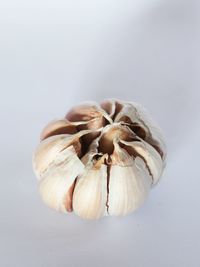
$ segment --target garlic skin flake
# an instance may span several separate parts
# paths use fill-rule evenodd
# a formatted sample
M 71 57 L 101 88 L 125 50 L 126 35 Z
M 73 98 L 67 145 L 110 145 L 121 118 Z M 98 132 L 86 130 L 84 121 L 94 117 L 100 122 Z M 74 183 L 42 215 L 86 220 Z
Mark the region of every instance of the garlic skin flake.
M 85 103 L 71 109 L 67 114 L 65 118 L 53 121 L 47 125 L 41 133 L 40 142 L 33 155 L 33 167 L 39 183 L 39 191 L 44 202 L 50 207 L 56 210 L 64 213 L 73 211 L 79 216 L 85 219 L 98 219 L 104 216 L 110 215 L 115 216 L 122 216 L 132 212 L 141 206 L 146 199 L 152 187 L 158 183 L 163 172 L 166 162 L 166 146 L 160 129 L 152 120 L 145 109 L 138 104 L 133 102 L 126 102 L 113 99 L 103 101 L 99 106 L 97 103 Z

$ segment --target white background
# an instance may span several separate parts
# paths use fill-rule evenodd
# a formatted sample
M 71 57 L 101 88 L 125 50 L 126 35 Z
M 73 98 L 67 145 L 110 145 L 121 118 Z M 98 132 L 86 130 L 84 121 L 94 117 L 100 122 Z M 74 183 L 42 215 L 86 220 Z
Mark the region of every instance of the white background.
M 1 149 L 0 158 L 1 171 L 0 190 L 0 266 L 31 267 L 123 266 L 132 267 L 181 266 L 200 267 L 200 167 L 199 158 L 200 114 L 200 99 L 198 73 L 200 40 L 198 31 L 200 11 L 197 0 L 72 0 L 27 0 L 7 0 L 0 2 L 0 119 L 1 131 L 0 145 Z M 55 212 L 44 205 L 39 197 L 36 180 L 31 165 L 33 151 L 39 140 L 39 134 L 43 126 L 52 119 L 63 117 L 70 107 L 82 101 L 91 100 L 99 101 L 111 97 L 139 102 L 147 108 L 164 131 L 168 147 L 168 163 L 163 178 L 158 186 L 152 190 L 149 199 L 142 208 L 133 214 L 123 218 L 106 217 L 99 221 L 84 221 L 72 214 L 64 215 Z

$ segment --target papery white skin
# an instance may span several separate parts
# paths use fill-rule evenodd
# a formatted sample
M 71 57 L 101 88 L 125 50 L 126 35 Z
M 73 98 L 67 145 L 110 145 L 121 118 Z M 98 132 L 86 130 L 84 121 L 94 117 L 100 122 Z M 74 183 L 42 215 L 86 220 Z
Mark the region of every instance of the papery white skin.
M 132 147 L 145 161 L 148 167 L 153 180 L 152 183 L 155 184 L 159 181 L 160 176 L 162 175 L 163 169 L 163 162 L 160 156 L 156 150 L 146 142 L 129 142 L 121 141 L 121 143 L 125 144 L 128 146 Z
M 54 164 L 50 167 L 41 180 L 39 184 L 39 190 L 42 197 L 45 203 L 49 206 L 53 208 L 58 211 L 66 212 L 66 199 L 68 191 L 74 182 L 77 176 L 81 174 L 84 170 L 84 165 L 79 159 L 76 155 L 73 146 L 71 146 L 60 153 L 58 157 L 55 159 Z
M 109 214 L 117 216 L 125 215 L 133 211 L 142 205 L 148 194 L 151 186 L 152 180 L 144 163 L 138 156 L 134 159 L 130 157 L 128 153 L 117 144 L 115 144 L 115 148 L 113 158 L 113 164 L 110 168 L 109 193 Z
M 164 139 L 162 135 L 161 131 L 157 124 L 152 120 L 148 114 L 148 113 L 142 106 L 137 103 L 133 102 L 128 102 L 130 103 L 125 102 L 127 103 L 124 103 L 122 110 L 119 112 L 115 119 L 116 122 L 120 121 L 120 117 L 121 119 L 124 115 L 125 116 L 129 117 L 132 121 L 139 123 L 143 122 L 143 128 L 145 128 L 147 132 L 149 132 L 151 136 L 154 140 L 158 142 L 159 146 L 163 152 L 163 159 L 165 163 L 166 155 L 166 147 L 164 141 L 163 142 Z M 149 137 L 148 135 L 148 139 L 149 141 Z
M 91 132 L 90 130 L 86 130 L 75 134 L 74 135 L 64 134 L 53 136 L 50 137 L 42 141 L 37 148 L 34 154 L 33 159 L 33 165 L 37 178 L 40 180 L 43 175 L 44 172 L 47 171 L 50 166 L 54 164 L 54 160 L 60 153 L 63 150 L 70 146 L 73 142 L 77 142 L 78 138 L 83 135 Z
M 166 163 L 166 148 L 162 134 L 159 128 L 151 119 L 146 111 L 138 104 L 111 99 L 105 101 L 99 105 L 95 103 L 86 103 L 71 109 L 64 119 L 59 120 L 55 120 L 46 126 L 42 132 L 41 137 L 41 142 L 34 153 L 33 160 L 34 169 L 39 181 L 39 191 L 45 203 L 52 208 L 58 211 L 65 212 L 74 210 L 77 215 L 85 219 L 98 219 L 106 215 L 110 215 L 119 216 L 129 214 L 142 205 L 147 197 L 152 186 L 158 183 Z
M 75 188 L 73 196 L 73 209 L 76 214 L 83 218 L 88 219 L 98 219 L 104 215 L 106 211 L 107 189 L 107 166 L 104 164 L 102 164 L 99 169 L 92 166 L 88 168 L 86 167 L 84 173 L 78 177 Z

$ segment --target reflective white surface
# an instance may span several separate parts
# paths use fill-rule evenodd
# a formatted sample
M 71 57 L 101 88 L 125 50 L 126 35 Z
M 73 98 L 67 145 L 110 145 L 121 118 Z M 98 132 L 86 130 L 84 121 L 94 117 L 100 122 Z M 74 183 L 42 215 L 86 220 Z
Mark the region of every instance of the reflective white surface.
M 75 266 L 128 266 L 147 267 L 156 266 L 169 267 L 200 266 L 199 252 L 200 248 L 200 173 L 199 168 L 200 104 L 199 81 L 197 75 L 199 71 L 199 24 L 198 19 L 200 12 L 198 1 L 192 0 L 178 0 L 94 1 L 90 0 L 62 1 L 33 0 L 23 1 L 8 0 L 0 2 L 0 84 L 1 154 L 0 219 L 0 266 L 54 267 Z M 38 141 L 39 134 L 43 126 L 52 119 L 62 117 L 70 107 L 82 101 L 91 100 L 99 101 L 109 97 L 137 101 L 148 109 L 164 131 L 168 147 L 168 164 L 162 180 L 151 192 L 149 199 L 141 209 L 129 216 L 122 218 L 105 218 L 99 221 L 84 221 L 72 214 L 67 216 L 54 212 L 43 204 L 38 194 L 36 179 L 32 171 L 31 161 L 32 153 Z

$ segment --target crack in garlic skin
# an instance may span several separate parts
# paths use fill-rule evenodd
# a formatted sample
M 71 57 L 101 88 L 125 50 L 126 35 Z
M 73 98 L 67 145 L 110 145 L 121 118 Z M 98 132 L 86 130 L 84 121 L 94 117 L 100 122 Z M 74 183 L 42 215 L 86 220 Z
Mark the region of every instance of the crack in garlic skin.
M 58 211 L 65 212 L 69 212 L 74 211 L 76 214 L 85 219 L 98 219 L 106 215 L 112 215 L 116 216 L 125 215 L 140 207 L 147 197 L 152 186 L 158 183 L 166 163 L 166 148 L 162 134 L 159 128 L 151 119 L 146 110 L 136 103 L 120 101 L 113 99 L 103 101 L 99 106 L 97 103 L 86 103 L 72 108 L 63 119 L 55 120 L 47 125 L 41 133 L 41 141 L 36 150 L 33 157 L 33 164 L 34 170 L 39 181 L 39 191 L 45 203 L 52 208 Z

